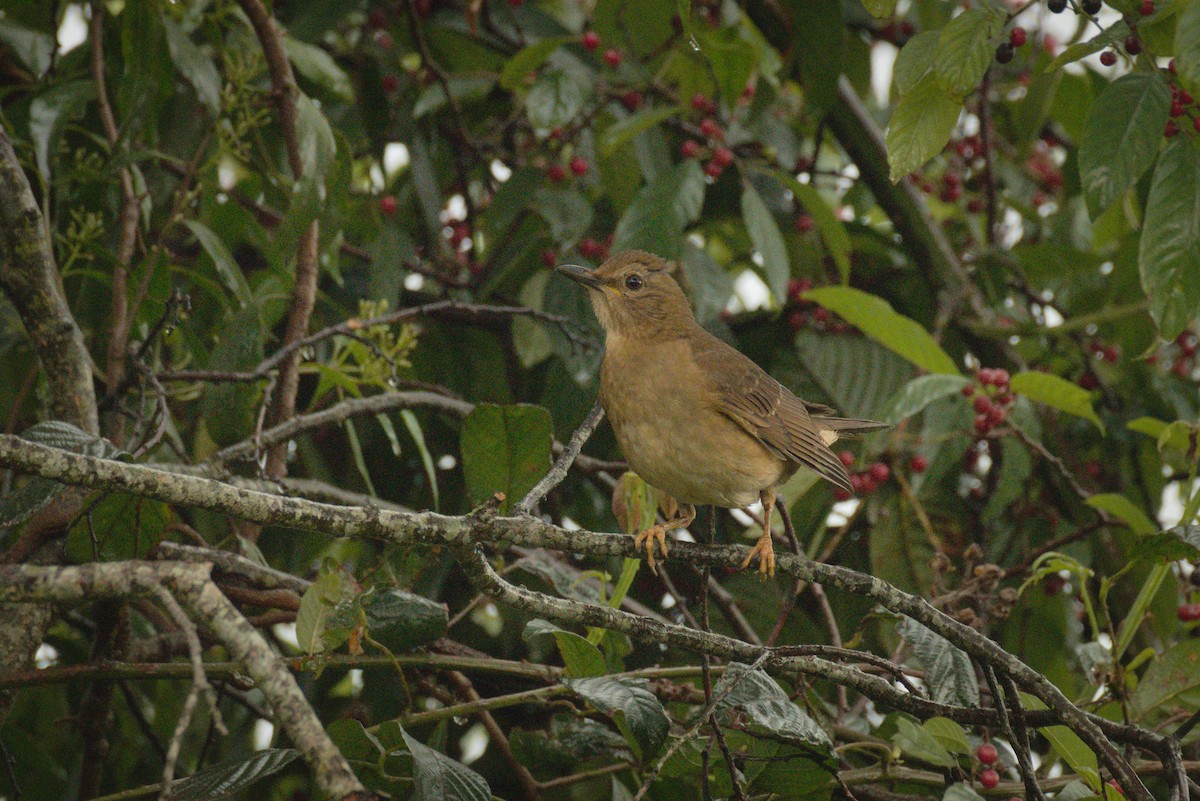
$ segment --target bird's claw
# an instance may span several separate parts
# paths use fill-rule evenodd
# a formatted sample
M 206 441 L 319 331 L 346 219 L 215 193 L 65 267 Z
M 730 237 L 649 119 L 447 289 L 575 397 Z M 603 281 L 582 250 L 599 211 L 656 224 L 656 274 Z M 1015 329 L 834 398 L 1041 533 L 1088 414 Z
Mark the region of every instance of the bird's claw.
M 642 531 L 635 536 L 635 547 L 640 549 L 644 547 L 646 552 L 648 565 L 653 573 L 657 576 L 657 566 L 654 549 L 654 544 L 657 540 L 664 561 L 668 554 L 668 549 L 665 526 L 655 525 Z
M 741 568 L 746 569 L 757 555 L 759 562 L 759 571 L 764 582 L 768 577 L 773 577 L 775 573 L 775 558 L 771 536 L 768 532 L 752 548 L 742 563 Z

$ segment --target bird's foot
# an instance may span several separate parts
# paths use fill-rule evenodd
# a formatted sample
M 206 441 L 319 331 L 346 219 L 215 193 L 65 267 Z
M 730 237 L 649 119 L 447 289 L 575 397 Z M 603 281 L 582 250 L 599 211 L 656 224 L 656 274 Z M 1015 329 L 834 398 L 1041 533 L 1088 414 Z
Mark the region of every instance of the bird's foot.
M 657 566 L 655 555 L 654 543 L 657 542 L 664 561 L 668 554 L 668 549 L 666 537 L 667 529 L 662 525 L 655 525 L 642 531 L 635 536 L 635 547 L 640 549 L 644 547 L 646 552 L 648 564 L 653 573 L 657 576 Z
M 768 530 L 760 538 L 743 561 L 741 568 L 746 569 L 757 555 L 759 562 L 759 571 L 764 580 L 775 575 L 775 558 L 771 534 Z

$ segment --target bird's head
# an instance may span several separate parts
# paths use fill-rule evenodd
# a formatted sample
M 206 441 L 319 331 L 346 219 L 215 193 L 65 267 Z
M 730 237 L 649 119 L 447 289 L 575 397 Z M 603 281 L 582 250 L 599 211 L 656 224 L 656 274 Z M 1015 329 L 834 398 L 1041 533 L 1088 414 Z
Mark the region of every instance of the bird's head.
M 574 265 L 562 265 L 556 269 L 587 288 L 596 315 L 607 334 L 631 338 L 669 338 L 680 335 L 695 323 L 689 303 L 680 286 L 671 274 L 674 265 L 659 257 L 642 251 L 625 251 L 611 257 L 594 270 Z

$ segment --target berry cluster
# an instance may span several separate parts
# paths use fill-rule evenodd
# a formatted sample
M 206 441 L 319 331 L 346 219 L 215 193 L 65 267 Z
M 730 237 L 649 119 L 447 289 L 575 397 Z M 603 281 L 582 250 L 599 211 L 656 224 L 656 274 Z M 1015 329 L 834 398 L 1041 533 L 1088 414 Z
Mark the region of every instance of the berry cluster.
M 1200 114 L 1197 110 L 1193 96 L 1175 82 L 1176 67 L 1174 58 L 1168 64 L 1168 73 L 1170 81 L 1171 103 L 1169 110 L 1170 117 L 1164 129 L 1164 136 L 1169 138 L 1178 134 L 1181 130 L 1180 125 L 1184 118 L 1190 119 L 1190 126 L 1195 131 L 1200 132 Z
M 1192 380 L 1197 366 L 1197 355 L 1200 344 L 1197 334 L 1189 329 L 1182 332 L 1176 337 L 1174 341 L 1165 346 L 1158 352 L 1147 357 L 1148 363 L 1155 363 L 1161 360 L 1170 360 L 1170 371 L 1178 377 L 1187 380 Z
M 1192 622 L 1200 620 L 1200 603 L 1188 603 L 1179 605 L 1176 610 L 1177 618 L 1182 622 Z
M 1031 200 L 1033 207 L 1039 208 L 1046 203 L 1049 198 L 1063 188 L 1063 176 L 1059 165 L 1054 156 L 1054 147 L 1058 141 L 1044 138 L 1037 142 L 1025 163 L 1025 172 L 1038 187 Z
M 985 789 L 995 788 L 1000 783 L 1000 775 L 996 768 L 999 758 L 999 753 L 995 746 L 986 742 L 976 748 L 975 757 L 983 768 L 978 775 L 980 785 Z
M 717 178 L 734 162 L 735 154 L 731 149 L 723 144 L 725 136 L 724 131 L 713 116 L 717 109 L 716 103 L 710 98 L 698 93 L 691 100 L 692 109 L 703 116 L 698 127 L 707 142 L 702 142 L 696 139 L 686 139 L 681 146 L 681 155 L 686 159 L 702 158 L 707 154 L 709 158 L 704 167 L 705 174 L 712 178 Z M 753 95 L 753 86 L 748 86 L 746 91 Z
M 1009 41 L 1001 44 L 997 48 L 995 52 L 995 58 L 998 63 L 1005 64 L 1011 62 L 1015 54 L 1016 49 L 1025 45 L 1027 41 L 1028 37 L 1026 30 L 1022 27 L 1017 26 L 1010 30 Z
M 572 176 L 581 177 L 587 174 L 591 168 L 588 161 L 580 156 L 574 156 L 566 166 L 559 163 L 554 163 L 547 166 L 545 171 L 546 175 L 552 182 L 561 183 L 567 179 L 569 170 Z M 561 131 L 556 137 L 553 131 L 551 137 L 555 139 L 561 137 Z
M 877 35 L 879 40 L 888 42 L 900 47 L 915 34 L 915 27 L 909 20 L 891 20 L 879 28 Z
M 789 326 L 795 332 L 810 328 L 828 333 L 841 334 L 849 332 L 852 328 L 848 323 L 836 318 L 829 310 L 803 297 L 805 293 L 813 288 L 813 282 L 806 278 L 789 280 L 787 293 L 789 302 L 793 306 L 785 317 Z
M 1006 420 L 1010 408 L 1015 398 L 1009 390 L 1010 377 L 1007 371 L 1001 368 L 980 368 L 976 373 L 977 384 L 968 384 L 960 391 L 965 398 L 974 398 L 972 402 L 976 415 L 974 419 L 974 430 L 977 436 L 983 437 Z
M 850 482 L 853 488 L 853 494 L 841 488 L 834 488 L 834 496 L 836 500 L 841 501 L 847 500 L 853 495 L 865 496 L 874 492 L 891 477 L 891 469 L 887 463 L 880 461 L 876 461 L 863 470 L 850 473 Z M 854 465 L 855 457 L 851 451 L 842 451 L 838 455 L 841 462 L 848 469 Z

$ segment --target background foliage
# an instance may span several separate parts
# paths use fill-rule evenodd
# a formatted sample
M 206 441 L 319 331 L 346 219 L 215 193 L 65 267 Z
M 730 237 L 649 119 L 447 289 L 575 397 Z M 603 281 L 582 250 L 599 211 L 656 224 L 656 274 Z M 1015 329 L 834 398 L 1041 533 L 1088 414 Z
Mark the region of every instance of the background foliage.
M 7 0 L 0 21 L 0 113 L 45 218 L 64 293 L 93 360 L 106 446 L 43 426 L 47 376 L 11 304 L 0 305 L 0 407 L 6 432 L 77 451 L 253 478 L 264 468 L 292 495 L 463 515 L 503 491 L 505 513 L 534 486 L 594 403 L 602 341 L 583 292 L 550 269 L 640 247 L 675 260 L 700 320 L 808 400 L 897 425 L 847 453 L 860 495 L 850 503 L 804 474 L 785 489 L 799 548 L 811 558 L 868 572 L 979 629 L 1099 715 L 1170 734 L 1200 710 L 1196 439 L 1200 270 L 1200 0 L 1019 3 L 863 0 L 773 2 L 509 0 L 279 3 L 272 9 L 297 85 L 290 148 L 261 42 L 235 2 L 61 4 Z M 712 724 L 668 751 L 705 719 L 699 657 L 594 627 L 563 628 L 478 598 L 449 551 L 400 548 L 269 527 L 127 495 L 94 493 L 62 535 L 59 559 L 79 563 L 147 558 L 164 539 L 231 550 L 307 580 L 286 595 L 229 595 L 293 657 L 308 698 L 368 787 L 412 798 L 629 798 L 647 781 L 652 798 L 1025 795 L 1006 731 L 895 712 L 830 683 L 777 679 L 747 666 L 714 665 Z M 722 633 L 784 644 L 833 644 L 896 660 L 933 701 L 973 707 L 994 696 L 967 656 L 931 632 L 866 600 L 733 573 L 715 576 L 678 562 L 657 577 L 634 563 L 499 545 L 505 576 L 545 592 L 700 626 Z M 157 781 L 187 680 L 118 674 L 117 692 L 98 709 L 89 682 L 22 680 L 1 732 L 0 796 L 33 799 L 102 796 Z M 289 750 L 264 751 L 257 692 L 218 670 L 228 737 L 197 724 L 184 742 L 181 774 L 209 770 L 177 795 L 211 799 L 263 777 L 253 797 L 304 797 L 308 775 Z M 611 432 L 602 424 L 540 513 L 596 531 L 636 530 L 654 517 L 653 495 L 622 473 Z M 142 606 L 121 619 L 117 650 L 95 652 L 112 609 L 96 603 L 57 616 L 40 655 L 54 665 L 167 662 L 148 646 L 164 623 Z M 1080 738 L 1061 725 L 1035 731 L 1030 747 L 1045 788 L 1066 800 L 1118 793 Z M 22 523 L 51 493 L 45 480 L 8 477 L 3 505 L 7 562 L 28 558 Z M 295 412 L 306 425 L 266 442 L 279 410 L 281 346 L 301 359 Z M 320 269 L 310 333 L 341 325 L 306 343 L 287 333 L 304 258 Z M 754 523 L 721 513 L 717 541 L 752 543 Z M 505 699 L 487 716 L 436 711 L 480 696 Z M 513 666 L 524 660 L 563 667 L 549 683 Z M 977 745 L 1001 744 L 997 777 Z M 85 26 L 91 35 L 72 50 L 55 43 Z M 1157 764 L 1145 763 L 1144 781 L 1165 795 Z M 283 465 L 265 454 L 293 434 Z

